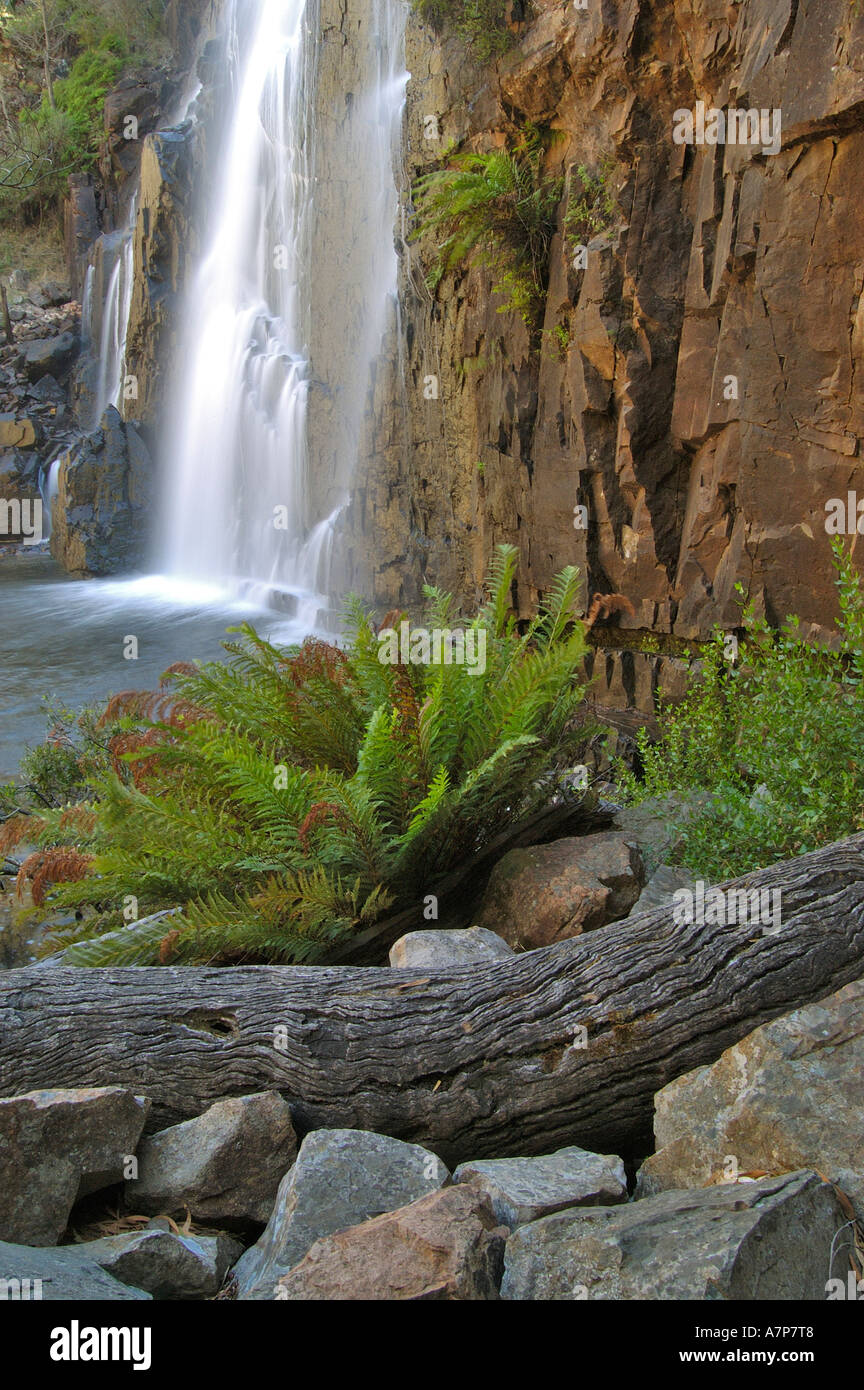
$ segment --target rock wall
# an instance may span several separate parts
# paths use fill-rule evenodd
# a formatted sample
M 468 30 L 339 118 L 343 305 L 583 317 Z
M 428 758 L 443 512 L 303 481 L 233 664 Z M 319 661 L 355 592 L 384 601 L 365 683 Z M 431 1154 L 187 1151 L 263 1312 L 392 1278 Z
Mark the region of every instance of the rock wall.
M 378 449 L 353 514 L 366 539 L 367 585 L 385 605 L 414 602 L 422 580 L 438 583 L 473 601 L 493 545 L 508 540 L 520 548 L 518 608 L 528 614 L 558 568 L 576 562 L 586 575 L 585 591 L 624 591 L 636 610 L 608 640 L 613 647 L 636 646 L 649 630 L 669 650 L 738 620 L 737 583 L 773 621 L 796 611 L 816 636 L 830 627 L 837 612 L 824 504 L 860 484 L 862 298 L 864 209 L 854 187 L 864 139 L 864 17 L 846 0 L 588 0 L 587 8 L 535 0 L 534 19 L 494 69 L 476 67 L 460 44 L 409 21 L 404 193 L 408 212 L 412 178 L 440 161 L 447 146 L 488 150 L 532 122 L 560 133 L 550 146 L 549 167 L 565 175 L 579 163 L 594 172 L 614 160 L 615 225 L 590 242 L 586 270 L 576 270 L 562 232 L 554 239 L 541 348 L 533 350 L 522 322 L 499 312 L 483 269 L 447 276 L 433 294 L 425 286 L 421 251 L 404 245 L 402 293 L 410 442 L 405 452 Z M 743 145 L 675 144 L 674 113 L 701 100 L 709 106 L 780 110 L 783 134 L 778 154 Z M 680 682 L 679 661 L 616 650 L 606 652 L 599 695 L 610 703 L 647 707 L 653 686 Z M 588 530 L 574 529 L 575 506 L 588 507 Z M 424 138 L 430 114 L 438 119 L 440 141 Z M 439 397 L 426 398 L 434 374 Z

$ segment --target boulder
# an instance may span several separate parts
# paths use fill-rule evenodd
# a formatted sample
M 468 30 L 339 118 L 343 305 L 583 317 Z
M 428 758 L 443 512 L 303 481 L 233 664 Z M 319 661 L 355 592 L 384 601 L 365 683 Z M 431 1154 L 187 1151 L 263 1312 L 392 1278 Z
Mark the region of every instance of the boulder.
M 390 965 L 395 968 L 440 969 L 489 961 L 496 958 L 507 958 L 513 955 L 512 950 L 502 938 L 494 932 L 476 926 L 465 930 L 434 930 L 409 932 L 398 939 L 391 948 L 389 955 Z
M 62 376 L 71 364 L 78 351 L 79 345 L 79 337 L 71 332 L 65 332 L 55 337 L 35 340 L 23 345 L 23 362 L 25 373 L 29 381 L 34 382 L 49 374 L 55 377 Z
M 281 1301 L 399 1301 L 422 1300 L 456 1301 L 497 1299 L 501 1278 L 506 1230 L 498 1226 L 489 1199 L 468 1187 L 449 1187 L 428 1195 L 404 1207 L 316 1241 L 298 1265 L 278 1281 L 271 1297 Z
M 667 1300 L 824 1301 L 833 1239 L 846 1220 L 833 1187 L 809 1171 L 756 1182 L 694 1191 L 674 1191 L 614 1208 L 579 1208 L 560 1212 L 519 1228 L 508 1241 L 500 1296 L 507 1300 Z
M 126 1184 L 125 1201 L 129 1209 L 146 1214 L 183 1214 L 187 1209 L 196 1221 L 220 1223 L 265 1223 L 269 1218 L 280 1181 L 296 1159 L 297 1143 L 288 1104 L 274 1091 L 219 1101 L 199 1116 L 169 1128 L 143 1141 L 139 1150 L 138 1178 Z
M 16 1244 L 0 1242 L 0 1301 L 149 1301 L 152 1295 L 140 1289 L 131 1287 L 116 1279 L 96 1262 L 79 1253 L 87 1247 L 71 1246 L 54 1249 L 36 1249 Z
M 77 448 L 63 456 L 58 472 L 57 494 L 53 502 L 51 549 L 53 556 L 69 573 L 86 577 L 112 574 L 131 569 L 143 561 L 148 543 L 147 524 L 152 492 L 152 462 L 147 449 L 133 424 L 124 423 L 114 407 L 108 407 L 99 429 L 87 436 Z
M 623 1161 L 615 1155 L 598 1155 L 573 1146 L 549 1155 L 537 1157 L 484 1160 L 460 1164 L 453 1173 L 453 1182 L 471 1185 L 489 1197 L 498 1222 L 512 1229 L 560 1210 L 574 1206 L 606 1206 L 627 1200 L 627 1182 Z
M 713 1063 L 683 1075 L 656 1093 L 654 1126 L 658 1151 L 644 1162 L 638 1178 L 637 1193 L 646 1196 L 672 1188 L 698 1187 L 743 1173 L 777 1174 L 807 1167 L 817 1170 L 846 1191 L 864 1218 L 864 981 L 856 981 L 821 1001 L 765 1023 L 726 1051 Z
M 645 912 L 672 904 L 675 893 L 681 889 L 693 889 L 697 881 L 689 871 L 683 868 L 662 864 L 654 872 L 629 915 Z
M 496 864 L 489 881 L 476 924 L 497 933 L 512 947 L 527 950 L 543 947 L 626 916 L 637 900 L 644 881 L 642 861 L 633 838 L 619 832 L 605 832 L 582 837 L 562 839 L 549 844 L 511 850 Z
M 18 418 L 12 413 L 1 413 L 0 418 L 0 449 L 28 449 L 36 443 L 36 428 L 32 420 L 26 417 Z
M 146 1292 L 157 1300 L 171 1299 L 182 1300 L 212 1298 L 219 1290 L 228 1270 L 243 1248 L 227 1235 L 203 1236 L 180 1235 L 159 1229 L 146 1229 L 142 1231 L 124 1233 L 70 1247 L 86 1265 L 96 1264 L 121 1283 Z
M 56 1245 L 65 1230 L 76 1199 L 121 1181 L 128 1159 L 134 1154 L 150 1108 L 150 1100 L 119 1087 L 66 1090 L 45 1090 L 0 1100 L 0 1239 L 23 1245 Z
M 276 1281 L 298 1263 L 318 1239 L 409 1204 L 442 1187 L 450 1175 L 438 1156 L 419 1146 L 370 1132 L 339 1129 L 314 1131 L 303 1140 L 296 1163 L 280 1184 L 271 1218 L 259 1241 L 246 1252 L 235 1268 L 239 1298 L 269 1298 Z

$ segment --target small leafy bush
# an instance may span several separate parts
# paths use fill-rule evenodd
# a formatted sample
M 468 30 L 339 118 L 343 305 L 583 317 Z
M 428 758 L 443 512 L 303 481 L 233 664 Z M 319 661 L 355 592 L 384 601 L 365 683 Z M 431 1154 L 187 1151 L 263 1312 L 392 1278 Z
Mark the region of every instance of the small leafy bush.
M 510 48 L 514 40 L 513 31 L 507 27 L 507 19 L 511 7 L 510 0 L 412 0 L 413 8 L 423 21 L 429 24 L 439 33 L 449 29 L 468 45 L 479 61 L 489 62 L 500 56 Z
M 475 260 L 491 269 L 494 292 L 505 296 L 499 312 L 516 311 L 530 327 L 536 325 L 548 282 L 549 245 L 556 230 L 557 208 L 563 192 L 563 182 L 543 169 L 544 142 L 540 132 L 530 128 L 516 145 L 508 150 L 457 155 L 448 167 L 419 177 L 413 194 L 418 218 L 413 239 L 429 236 L 436 239 L 436 252 L 430 278 L 433 287 L 445 272 Z
M 110 745 L 115 770 L 97 780 L 93 798 L 20 825 L 20 835 L 41 845 L 32 865 L 42 899 L 56 882 L 51 905 L 90 909 L 92 915 L 70 934 L 56 933 L 49 945 L 68 947 L 67 959 L 76 964 L 314 960 L 334 940 L 392 907 L 420 901 L 442 875 L 480 850 L 505 827 L 548 801 L 550 764 L 582 740 L 573 718 L 584 694 L 578 676 L 584 650 L 583 626 L 572 619 L 579 584 L 577 570 L 564 569 L 538 617 L 521 636 L 508 605 L 517 552 L 502 546 L 490 573 L 488 602 L 468 627 L 486 642 L 485 672 L 454 664 L 381 664 L 377 631 L 358 602 L 349 604 L 346 648 L 314 640 L 279 650 L 244 626 L 239 640 L 227 643 L 228 662 L 173 668 L 158 693 L 126 692 L 110 701 L 103 720 L 122 722 Z M 449 596 L 429 588 L 422 624 L 427 631 L 455 628 Z M 122 908 L 134 897 L 142 919 L 163 909 L 182 908 L 172 919 L 123 927 Z
M 617 202 L 612 190 L 611 181 L 616 168 L 616 162 L 610 154 L 602 159 L 597 171 L 593 173 L 582 163 L 571 173 L 571 189 L 564 220 L 565 236 L 571 247 L 586 244 L 594 237 L 614 226 L 618 216 Z M 578 193 L 573 184 L 574 171 L 579 185 Z
M 711 880 L 733 877 L 778 860 L 806 852 L 864 828 L 864 588 L 850 558 L 838 540 L 834 548 L 840 604 L 841 650 L 836 653 L 803 641 L 797 619 L 788 619 L 782 630 L 775 632 L 747 606 L 742 621 L 747 635 L 734 665 L 726 657 L 726 635 L 718 630 L 705 652 L 700 676 L 679 705 L 662 710 L 660 739 L 653 743 L 644 728 L 637 737 L 644 775 L 639 779 L 619 768 L 620 788 L 632 801 L 672 792 L 709 791 L 705 805 L 697 802 L 681 825 L 684 863 Z

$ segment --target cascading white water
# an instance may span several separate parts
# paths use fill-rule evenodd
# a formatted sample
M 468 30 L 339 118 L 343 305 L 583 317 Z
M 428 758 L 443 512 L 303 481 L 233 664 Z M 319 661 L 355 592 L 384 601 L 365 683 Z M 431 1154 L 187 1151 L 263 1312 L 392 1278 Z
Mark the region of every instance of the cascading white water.
M 340 93 L 338 132 L 326 129 L 317 90 L 322 43 L 319 0 L 227 0 L 228 51 L 233 105 L 207 220 L 207 249 L 189 292 L 170 446 L 165 452 L 164 569 L 176 577 L 260 596 L 294 594 L 311 622 L 327 588 L 327 572 L 336 522 L 357 450 L 372 372 L 395 296 L 397 263 L 392 237 L 398 206 L 392 162 L 407 78 L 402 57 L 404 14 L 401 0 L 369 0 L 363 19 L 370 33 L 351 74 L 352 93 Z M 332 422 L 330 478 L 342 484 L 325 490 L 325 512 L 309 471 L 309 390 L 324 389 Z M 342 193 L 340 225 L 322 226 L 318 203 L 326 200 L 325 180 L 339 180 Z M 322 295 L 332 291 L 325 316 L 336 323 L 329 351 L 315 321 Z M 350 314 L 342 305 L 341 276 L 356 289 Z
M 133 285 L 133 239 L 137 209 L 137 198 L 132 200 L 126 225 L 122 230 L 105 234 L 96 242 L 86 274 L 82 303 L 82 336 L 84 353 L 92 359 L 93 371 L 88 410 L 83 412 L 82 425 L 86 432 L 95 429 L 109 404 L 122 410 L 125 376 L 126 339 Z

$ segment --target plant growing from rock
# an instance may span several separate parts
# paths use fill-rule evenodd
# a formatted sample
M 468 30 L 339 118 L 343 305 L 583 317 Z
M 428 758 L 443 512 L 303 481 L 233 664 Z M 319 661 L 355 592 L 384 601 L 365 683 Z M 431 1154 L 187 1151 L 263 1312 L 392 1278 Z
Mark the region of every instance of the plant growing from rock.
M 543 168 L 544 140 L 540 132 L 531 127 L 512 148 L 483 153 L 467 153 L 455 156 L 447 167 L 422 175 L 415 183 L 414 196 L 417 218 L 413 239 L 434 238 L 435 252 L 429 280 L 434 288 L 445 272 L 476 262 L 489 268 L 493 278 L 493 292 L 504 296 L 498 312 L 516 312 L 532 328 L 536 327 L 548 283 L 549 247 L 557 226 L 557 209 L 564 189 L 561 178 L 550 174 Z
M 520 635 L 508 602 L 518 554 L 501 546 L 490 573 L 488 602 L 469 626 L 486 641 L 485 671 L 455 664 L 382 664 L 377 630 L 357 600 L 349 604 L 345 648 L 309 638 L 300 646 L 279 650 L 244 625 L 239 641 L 227 642 L 228 662 L 174 668 L 157 693 L 126 692 L 110 701 L 103 719 L 124 724 L 110 743 L 116 770 L 100 779 L 91 803 L 47 813 L 18 827 L 21 835 L 57 857 L 37 860 L 41 891 L 72 862 L 78 881 L 54 890 L 51 903 L 96 914 L 70 933 L 54 933 L 50 947 L 68 947 L 66 959 L 78 964 L 314 960 L 330 943 L 393 906 L 422 901 L 440 876 L 547 801 L 549 765 L 582 737 L 572 723 L 584 692 L 578 676 L 584 649 L 583 627 L 571 618 L 580 586 L 575 568 L 562 571 L 539 615 Z M 451 597 L 429 588 L 422 626 L 428 631 L 454 628 Z M 134 898 L 141 923 L 124 926 L 122 908 Z M 144 917 L 170 907 L 181 910 L 167 920 L 145 922 Z M 84 878 L 81 861 L 62 858 L 70 847 L 90 861 Z
M 570 172 L 570 194 L 564 218 L 565 236 L 571 248 L 587 243 L 594 237 L 614 226 L 618 216 L 618 208 L 611 184 L 616 167 L 616 160 L 610 155 L 606 155 L 601 160 L 596 172 L 592 172 L 582 163 Z M 578 190 L 574 185 L 578 179 Z
M 746 605 L 741 620 L 746 634 L 734 663 L 728 657 L 727 634 L 718 630 L 704 652 L 699 675 L 678 705 L 660 710 L 661 738 L 653 742 L 644 727 L 637 737 L 643 770 L 641 779 L 619 768 L 621 790 L 634 801 L 671 792 L 710 793 L 704 802 L 687 798 L 686 819 L 682 819 L 683 859 L 694 871 L 714 880 L 732 877 L 837 840 L 864 828 L 864 585 L 842 543 L 834 542 L 840 610 L 841 651 L 831 651 L 803 640 L 797 618 L 788 618 L 781 631 L 774 631 Z
M 412 7 L 423 21 L 429 23 L 436 32 L 441 33 L 450 30 L 470 47 L 479 62 L 489 62 L 505 53 L 514 43 L 514 32 L 508 25 L 508 18 L 517 8 L 508 0 L 412 0 Z M 523 14 L 526 7 L 521 8 Z

